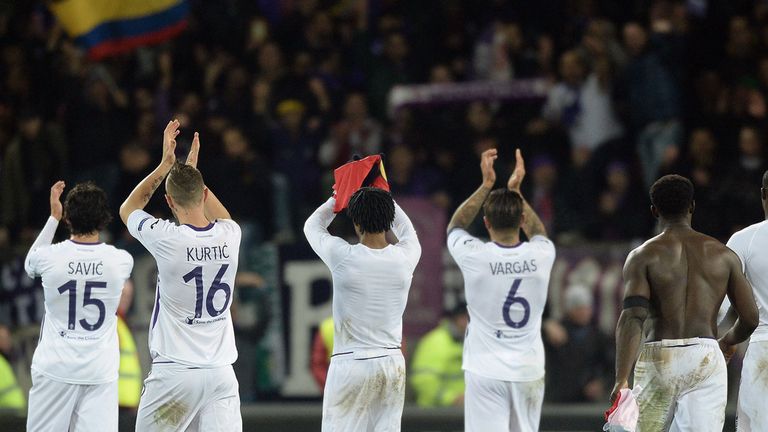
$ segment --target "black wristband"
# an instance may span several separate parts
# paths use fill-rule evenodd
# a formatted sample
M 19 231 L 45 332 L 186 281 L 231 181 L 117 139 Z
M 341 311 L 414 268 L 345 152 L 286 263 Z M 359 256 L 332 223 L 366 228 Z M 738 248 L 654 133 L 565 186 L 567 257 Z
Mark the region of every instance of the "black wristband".
M 623 309 L 627 309 L 629 308 L 636 307 L 649 308 L 650 304 L 649 300 L 647 298 L 640 296 L 630 296 L 625 298 L 623 302 Z

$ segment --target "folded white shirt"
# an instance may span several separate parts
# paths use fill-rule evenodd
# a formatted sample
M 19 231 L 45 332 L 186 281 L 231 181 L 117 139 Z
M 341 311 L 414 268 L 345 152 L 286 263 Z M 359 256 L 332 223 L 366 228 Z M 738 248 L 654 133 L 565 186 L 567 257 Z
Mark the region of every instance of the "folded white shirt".
M 637 386 L 631 390 L 627 388 L 620 390 L 617 399 L 605 414 L 606 423 L 603 428 L 603 431 L 612 432 L 635 432 L 637 426 L 639 415 L 639 407 L 635 396 L 641 391 L 641 387 Z

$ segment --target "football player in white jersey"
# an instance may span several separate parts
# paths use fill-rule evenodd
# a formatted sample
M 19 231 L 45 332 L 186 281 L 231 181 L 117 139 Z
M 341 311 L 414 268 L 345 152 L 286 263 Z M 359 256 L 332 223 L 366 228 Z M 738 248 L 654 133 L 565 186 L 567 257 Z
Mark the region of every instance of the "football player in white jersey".
M 196 132 L 186 164 L 176 163 L 175 151 L 179 122 L 173 119 L 167 126 L 164 133 L 162 161 L 158 167 L 139 183 L 120 208 L 120 216 L 130 232 L 156 259 L 158 270 L 156 300 L 149 329 L 149 345 L 153 368 L 145 381 L 137 415 L 136 430 L 141 432 L 154 431 L 242 431 L 238 384 L 232 366 L 237 358 L 232 320 L 230 313 L 241 238 L 241 229 L 214 194 L 205 187 L 201 173 L 196 168 L 200 145 L 199 136 Z M 166 200 L 179 223 L 156 218 L 142 210 L 165 178 Z
M 463 366 L 465 373 L 465 430 L 469 432 L 505 431 L 526 432 L 538 431 L 544 389 L 545 357 L 541 333 L 542 314 L 546 302 L 551 269 L 555 258 L 555 245 L 547 238 L 544 225 L 520 193 L 520 185 L 525 174 L 524 163 L 520 151 L 516 151 L 516 167 L 505 188 L 493 189 L 496 178 L 493 164 L 497 156 L 497 149 L 484 151 L 481 157 L 482 184 L 455 212 L 448 226 L 448 249 L 462 272 L 470 320 L 464 345 Z M 491 242 L 483 242 L 466 231 L 482 207 L 484 214 L 484 222 L 490 236 Z M 530 241 L 521 243 L 519 233 L 521 228 Z
M 751 284 L 758 307 L 759 319 L 758 327 L 751 335 L 743 364 L 739 392 L 737 410 L 737 431 L 742 432 L 768 431 L 768 401 L 765 397 L 765 391 L 768 384 L 764 379 L 765 366 L 768 361 L 768 170 L 763 174 L 761 191 L 762 205 L 767 220 L 752 225 L 732 235 L 727 244 L 740 258 L 746 278 Z M 724 303 L 726 310 L 731 303 L 726 296 Z
M 32 386 L 29 396 L 27 430 L 31 432 L 48 431 L 118 431 L 118 381 L 119 353 L 116 312 L 125 281 L 129 278 L 133 265 L 133 258 L 127 252 L 100 242 L 99 233 L 111 220 L 104 191 L 91 183 L 77 184 L 67 195 L 63 206 L 59 200 L 66 185 L 60 180 L 51 189 L 50 199 L 51 215 L 26 257 L 25 269 L 30 277 L 41 276 L 44 292 L 45 310 L 39 341 L 31 365 Z M 69 240 L 52 244 L 57 227 L 62 217 L 71 234 Z
M 306 221 L 304 231 L 309 244 L 331 271 L 333 283 L 334 346 L 324 392 L 322 424 L 322 432 L 399 431 L 404 401 L 405 381 L 405 362 L 401 351 L 402 321 L 413 273 L 421 255 L 421 248 L 414 228 L 409 218 L 393 200 L 389 192 L 372 187 L 358 189 L 351 197 L 347 211 L 354 225 L 360 241 L 353 245 L 329 233 L 327 228 L 336 216 L 333 212 L 335 198 L 331 198 L 319 207 Z M 392 245 L 387 241 L 386 234 L 390 229 L 399 241 Z

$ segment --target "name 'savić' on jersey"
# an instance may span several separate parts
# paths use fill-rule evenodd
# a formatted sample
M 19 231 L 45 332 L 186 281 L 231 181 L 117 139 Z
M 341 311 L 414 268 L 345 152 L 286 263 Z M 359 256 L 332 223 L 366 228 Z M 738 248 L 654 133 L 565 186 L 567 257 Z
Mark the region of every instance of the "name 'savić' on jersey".
M 449 234 L 447 242 L 449 251 L 461 270 L 464 280 L 466 298 L 470 320 L 464 345 L 463 368 L 468 371 L 487 378 L 509 381 L 533 381 L 544 377 L 545 354 L 541 335 L 542 314 L 546 303 L 551 270 L 555 259 L 555 249 L 553 243 L 544 236 L 535 236 L 528 242 L 522 242 L 516 246 L 506 247 L 493 242 L 484 242 L 472 236 L 462 229 L 454 229 Z
M 72 384 L 96 385 L 111 382 L 118 378 L 119 354 L 116 313 L 124 283 L 130 276 L 134 260 L 127 252 L 103 243 L 83 243 L 67 240 L 60 243 L 35 246 L 30 251 L 25 262 L 25 269 L 30 277 L 41 276 L 44 293 L 45 312 L 40 332 L 40 340 L 33 356 L 32 369 L 54 380 Z M 43 231 L 49 231 L 49 239 L 53 238 L 58 222 L 51 218 Z
M 143 244 L 156 260 L 158 269 L 155 303 L 150 324 L 149 337 L 149 349 L 154 362 L 173 362 L 198 367 L 218 367 L 232 364 L 237 358 L 233 326 L 230 311 L 234 295 L 234 284 L 237 270 L 241 232 L 239 225 L 232 220 L 220 219 L 203 228 L 176 224 L 170 221 L 156 218 L 141 210 L 135 210 L 129 217 L 127 225 L 130 233 Z

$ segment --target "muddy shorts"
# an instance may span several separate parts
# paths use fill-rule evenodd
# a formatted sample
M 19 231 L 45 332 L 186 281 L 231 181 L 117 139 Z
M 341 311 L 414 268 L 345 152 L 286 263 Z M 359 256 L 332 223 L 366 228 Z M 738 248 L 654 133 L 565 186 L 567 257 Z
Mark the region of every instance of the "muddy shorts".
M 70 384 L 54 380 L 32 369 L 32 379 L 33 385 L 30 391 L 29 398 L 27 422 L 27 431 L 34 432 L 55 432 L 67 430 L 89 432 L 116 432 L 118 428 L 118 387 L 117 380 L 105 384 L 89 385 Z
M 483 377 L 465 370 L 465 432 L 474 432 L 505 431 L 524 432 L 535 432 L 539 430 L 539 425 L 544 392 L 544 378 L 528 382 L 518 382 L 504 381 Z
M 727 398 L 727 376 L 725 360 L 715 339 L 697 338 L 690 339 L 666 340 L 644 344 L 635 368 L 634 385 L 642 387 L 637 397 L 640 412 L 637 432 L 684 431 L 709 432 L 721 432 L 723 428 Z
M 197 368 L 184 366 L 173 363 L 162 363 L 152 365 L 152 370 L 144 383 L 137 416 L 136 432 L 172 431 L 237 432 L 242 431 L 242 420 L 240 412 L 240 402 L 238 384 L 232 366 L 213 368 Z
M 737 431 L 742 432 L 768 431 L 768 399 L 765 395 L 768 391 L 768 341 L 752 341 L 749 345 L 744 359 L 739 390 L 737 413 Z
M 405 362 L 400 349 L 383 349 L 333 355 L 331 360 L 324 392 L 322 422 L 322 432 L 359 432 L 363 431 L 392 432 L 400 431 L 405 391 Z

